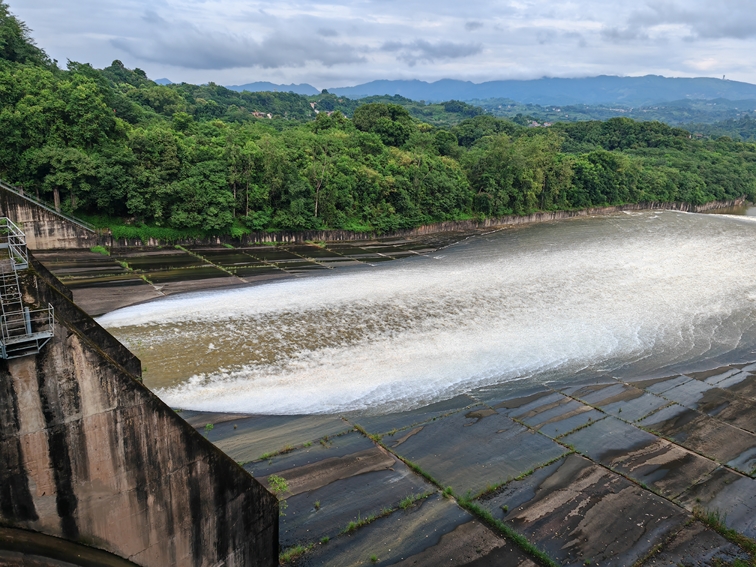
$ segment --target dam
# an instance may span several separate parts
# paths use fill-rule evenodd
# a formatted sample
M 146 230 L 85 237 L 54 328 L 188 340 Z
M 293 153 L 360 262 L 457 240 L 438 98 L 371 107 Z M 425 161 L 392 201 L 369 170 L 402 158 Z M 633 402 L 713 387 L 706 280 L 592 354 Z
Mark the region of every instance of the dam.
M 39 520 L 1 520 L 0 549 L 9 557 L 25 545 L 50 550 L 50 538 L 137 564 L 155 564 L 148 550 L 178 564 L 411 565 L 710 565 L 752 560 L 756 495 L 756 357 L 752 325 L 754 264 L 750 257 L 756 226 L 748 219 L 693 215 L 672 211 L 620 211 L 610 216 L 444 237 L 230 248 L 186 245 L 180 249 L 109 250 L 133 269 L 109 274 L 115 259 L 84 251 L 38 251 L 19 280 L 27 303 L 55 306 L 56 336 L 35 355 L 7 363 L 12 387 L 2 398 L 26 403 L 7 439 L 20 466 L 5 475 L 28 487 Z M 49 421 L 73 463 L 67 491 L 56 488 L 56 504 L 42 505 L 37 475 L 24 457 L 47 419 L 41 394 L 61 407 L 62 419 Z M 109 311 L 94 321 L 71 301 L 72 294 L 49 270 L 80 291 L 136 278 L 156 292 L 154 301 Z M 215 268 L 237 283 L 188 294 L 172 293 L 158 282 L 168 270 L 183 274 Z M 132 527 L 110 542 L 101 521 L 122 508 L 136 512 Z M 164 488 L 166 465 L 181 471 L 169 491 Z M 153 463 L 145 482 L 131 463 Z M 184 494 L 199 490 L 201 505 L 187 505 Z M 112 444 L 105 434 L 112 430 L 131 441 Z M 147 507 L 130 488 L 147 486 Z M 124 482 L 105 482 L 123 468 Z M 264 281 L 240 281 L 264 271 Z

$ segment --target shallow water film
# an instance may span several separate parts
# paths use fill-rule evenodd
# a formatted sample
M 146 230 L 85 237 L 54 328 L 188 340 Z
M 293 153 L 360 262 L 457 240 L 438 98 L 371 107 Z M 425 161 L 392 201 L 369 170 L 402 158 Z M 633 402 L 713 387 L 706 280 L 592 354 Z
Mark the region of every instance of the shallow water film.
M 479 387 L 517 380 L 563 380 L 579 372 L 610 372 L 617 376 L 661 372 L 670 367 L 695 364 L 724 355 L 749 356 L 756 348 L 756 253 L 756 218 L 654 211 L 542 224 L 471 237 L 436 253 L 352 271 L 222 291 L 182 295 L 122 309 L 103 316 L 98 320 L 141 358 L 146 369 L 144 382 L 171 406 L 197 410 L 270 414 L 336 413 L 354 410 L 384 413 L 416 407 Z

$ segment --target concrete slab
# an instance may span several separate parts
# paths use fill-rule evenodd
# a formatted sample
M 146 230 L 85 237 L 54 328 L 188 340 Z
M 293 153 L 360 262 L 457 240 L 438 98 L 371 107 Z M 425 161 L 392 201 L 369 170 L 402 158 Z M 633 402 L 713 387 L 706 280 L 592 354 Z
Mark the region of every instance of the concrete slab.
M 756 433 L 756 405 L 750 400 L 744 399 L 729 391 L 716 387 L 704 393 L 695 408 L 710 416 L 752 433 Z
M 666 405 L 668 401 L 658 396 L 648 393 L 641 389 L 625 384 L 607 385 L 601 388 L 595 388 L 590 392 L 575 394 L 576 397 L 593 406 L 600 408 L 605 412 L 627 421 L 636 421 Z
M 337 459 L 376 448 L 375 443 L 357 431 L 353 431 L 348 433 L 313 442 L 308 447 L 299 447 L 292 451 L 276 455 L 264 460 L 253 461 L 245 464 L 243 468 L 256 477 L 266 477 L 272 474 L 277 474 L 281 471 L 307 467 L 323 461 Z
M 750 433 L 714 419 L 698 411 L 676 405 L 663 409 L 640 421 L 639 425 L 695 452 L 728 465 L 747 474 L 752 474 L 756 468 L 756 435 Z
M 686 375 L 697 380 L 710 383 L 714 383 L 731 375 L 740 371 L 740 368 L 733 365 L 719 367 L 698 372 L 685 372 Z
M 364 416 L 354 415 L 346 417 L 353 423 L 358 424 L 371 434 L 383 434 L 395 430 L 399 431 L 411 426 L 421 424 L 475 405 L 477 401 L 464 394 L 450 399 L 425 406 L 414 410 L 377 416 Z
M 637 388 L 641 388 L 651 393 L 656 394 L 662 394 L 668 390 L 684 383 L 689 382 L 693 379 L 686 376 L 678 375 L 659 378 L 631 378 L 624 380 Z
M 561 441 L 573 447 L 578 451 L 598 462 L 614 458 L 614 456 L 627 453 L 651 445 L 657 441 L 657 437 L 641 429 L 610 416 L 602 420 L 590 425 L 562 438 Z
M 374 446 L 369 449 L 340 457 L 334 457 L 300 467 L 279 471 L 276 475 L 286 480 L 289 489 L 281 495 L 288 502 L 280 523 L 279 543 L 284 547 L 319 541 L 323 536 L 334 537 L 343 531 L 350 522 L 358 522 L 362 519 L 381 514 L 382 510 L 396 508 L 403 499 L 409 496 L 421 496 L 438 490 L 381 447 Z M 257 478 L 266 485 L 270 476 Z
M 236 461 L 245 462 L 260 460 L 264 454 L 279 451 L 287 447 L 296 447 L 308 442 L 316 442 L 324 437 L 337 435 L 351 430 L 352 426 L 337 416 L 253 416 L 227 420 L 226 414 L 191 412 L 184 411 L 180 415 L 186 419 L 191 419 L 196 423 L 195 427 L 202 432 L 218 447 Z M 206 431 L 202 422 L 214 424 L 213 430 Z
M 688 567 L 707 567 L 718 564 L 729 565 L 736 560 L 749 561 L 749 556 L 735 544 L 731 543 L 715 532 L 699 523 L 699 521 L 685 527 L 669 542 L 658 552 L 650 557 L 643 563 L 643 567 L 677 567 L 681 565 Z
M 489 486 L 496 485 L 565 454 L 567 450 L 545 436 L 535 433 L 490 409 L 483 409 L 466 412 L 460 412 L 407 431 L 390 440 L 384 439 L 390 448 L 406 459 L 418 465 L 445 486 L 452 486 L 457 494 L 478 494 Z
M 606 415 L 599 411 L 559 393 L 546 391 L 504 401 L 495 406 L 498 412 L 520 420 L 548 437 L 555 438 L 564 435 L 577 428 L 597 420 L 603 419 Z
M 584 457 L 573 454 L 537 471 L 523 480 L 510 483 L 498 494 L 479 503 L 544 550 L 563 565 L 591 564 L 605 566 L 628 566 L 645 556 L 655 544 L 680 528 L 688 518 L 685 511 L 662 498 L 633 484 L 619 475 L 592 463 Z
M 484 387 L 472 391 L 470 395 L 476 399 L 492 407 L 500 406 L 501 413 L 508 414 L 506 410 L 521 407 L 527 404 L 554 393 L 552 389 L 546 386 L 538 384 L 533 384 L 523 380 L 506 383 L 501 385 Z M 511 402 L 508 406 L 504 402 Z
M 563 442 L 571 444 L 579 451 L 589 456 L 594 460 L 649 487 L 668 498 L 674 498 L 693 485 L 701 480 L 718 467 L 717 463 L 613 418 L 608 418 L 564 438 Z
M 171 269 L 167 270 L 145 272 L 144 274 L 150 281 L 156 285 L 166 285 L 166 288 L 173 284 L 174 286 L 194 281 L 216 279 L 226 279 L 232 276 L 215 267 L 209 265 L 207 266 Z M 202 283 L 206 286 L 206 281 Z
M 181 279 L 182 274 L 175 274 L 167 275 L 165 280 L 154 281 L 155 285 L 163 294 L 168 295 L 228 287 L 233 287 L 245 284 L 239 279 L 231 276 L 213 268 L 215 274 L 221 274 L 221 277 L 214 277 L 212 274 L 204 273 L 209 277 L 196 279 Z M 176 272 L 180 270 L 173 270 Z
M 522 552 L 502 537 L 492 532 L 450 501 L 435 495 L 403 511 L 395 512 L 347 535 L 340 536 L 308 553 L 299 564 L 309 566 L 349 567 L 372 564 L 370 557 L 375 555 L 378 564 L 420 567 L 436 567 L 440 564 L 481 567 L 493 566 L 522 567 L 535 567 L 534 563 Z
M 756 480 L 736 473 L 721 466 L 702 482 L 692 487 L 678 498 L 679 502 L 689 510 L 699 507 L 712 512 L 718 513 L 727 526 L 751 538 L 756 538 Z
M 589 374 L 588 375 L 575 377 L 568 380 L 559 381 L 552 385 L 553 388 L 567 395 L 574 396 L 577 392 L 592 388 L 600 388 L 617 385 L 618 381 L 611 376 L 603 374 L 599 375 Z
M 693 409 L 697 409 L 697 403 L 703 396 L 705 392 L 713 388 L 713 386 L 697 380 L 690 380 L 667 390 L 660 394 L 667 399 Z
M 172 270 L 173 269 L 182 269 L 207 265 L 208 263 L 182 250 L 176 249 L 166 249 L 154 251 L 118 251 L 114 253 L 114 257 L 118 260 L 127 262 L 130 268 L 136 271 L 151 272 Z
M 742 375 L 736 375 L 731 378 L 721 382 L 717 385 L 720 387 L 752 401 L 756 401 L 756 374 L 748 373 L 740 379 Z
M 92 282 L 83 283 L 79 286 L 71 286 L 69 282 L 64 282 L 71 288 L 75 303 L 91 316 L 98 316 L 129 305 L 154 299 L 163 296 L 156 289 L 139 278 L 134 276 L 124 278 L 93 285 Z

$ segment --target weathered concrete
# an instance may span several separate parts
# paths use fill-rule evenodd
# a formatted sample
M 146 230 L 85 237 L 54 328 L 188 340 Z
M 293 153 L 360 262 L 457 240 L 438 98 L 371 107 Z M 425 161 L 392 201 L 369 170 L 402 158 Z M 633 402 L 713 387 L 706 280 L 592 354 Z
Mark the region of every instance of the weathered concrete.
M 30 531 L 5 528 L 0 528 L 0 565 L 7 567 L 135 567 L 134 563 L 109 553 L 83 545 Z
M 26 302 L 36 304 L 51 302 L 56 307 L 56 337 L 36 356 L 0 362 L 0 480 L 0 525 L 34 531 L 101 549 L 143 566 L 243 566 L 276 564 L 278 549 L 278 507 L 275 497 L 233 461 L 207 441 L 139 382 L 140 362 L 72 302 L 44 273 L 30 270 L 21 277 Z
M 564 565 L 597 564 L 604 565 L 627 566 L 642 558 L 653 548 L 654 544 L 681 527 L 686 519 L 686 514 L 680 508 L 578 455 L 572 455 L 538 471 L 522 480 L 510 483 L 501 492 L 481 502 L 489 511 L 522 533 Z
M 710 565 L 747 558 L 750 554 L 694 520 L 694 509 L 719 513 L 728 527 L 752 538 L 756 532 L 756 480 L 685 447 L 706 434 L 714 430 L 721 455 L 736 454 L 745 464 L 744 439 L 752 435 L 727 423 L 728 414 L 687 409 L 663 397 L 663 393 L 697 379 L 705 392 L 746 383 L 756 365 L 740 364 L 705 372 L 621 381 L 611 376 L 586 373 L 546 385 L 523 381 L 487 387 L 415 410 L 380 416 L 351 413 L 344 418 L 360 430 L 311 444 L 328 427 L 336 429 L 335 416 L 249 416 L 182 412 L 197 429 L 214 422 L 209 438 L 235 456 L 260 454 L 262 447 L 285 448 L 285 452 L 244 464 L 246 469 L 266 481 L 274 474 L 287 481 L 288 514 L 280 519 L 283 548 L 305 550 L 295 565 L 365 565 L 374 562 L 399 565 L 534 566 L 538 559 L 517 548 L 497 531 L 474 520 L 455 503 L 456 498 L 476 497 L 473 501 L 563 565 Z M 680 420 L 680 441 L 665 439 L 643 427 L 647 420 L 666 420 L 667 412 L 692 412 L 693 421 Z M 430 496 L 405 508 L 396 504 L 399 497 L 429 492 Z M 344 530 L 346 522 L 371 519 L 353 530 Z M 411 476 L 407 468 L 419 466 L 427 477 Z M 728 402 L 740 399 L 734 391 Z
M 0 183 L 0 216 L 6 216 L 12 219 L 26 234 L 27 246 L 32 250 L 55 249 L 87 249 L 100 243 L 101 239 L 97 232 L 88 229 L 71 221 L 8 189 Z
M 696 522 L 686 527 L 677 534 L 663 549 L 649 557 L 643 565 L 649 567 L 676 567 L 682 565 L 686 567 L 707 567 L 718 564 L 725 565 L 731 564 L 738 559 L 746 563 L 749 559 L 748 554 L 715 532 Z

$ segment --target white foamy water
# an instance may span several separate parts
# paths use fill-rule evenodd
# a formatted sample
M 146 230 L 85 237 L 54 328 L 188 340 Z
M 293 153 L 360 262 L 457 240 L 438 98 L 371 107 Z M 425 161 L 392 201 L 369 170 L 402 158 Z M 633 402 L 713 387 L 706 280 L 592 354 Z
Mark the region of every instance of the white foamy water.
M 238 289 L 180 296 L 120 310 L 99 318 L 101 323 L 138 354 L 147 368 L 145 380 L 170 406 L 190 409 L 274 414 L 333 413 L 354 410 L 385 412 L 415 407 L 478 387 L 520 379 L 542 380 L 567 377 L 585 368 L 622 373 L 650 371 L 670 365 L 751 349 L 754 345 L 753 317 L 756 305 L 756 222 L 743 218 L 656 211 L 541 225 L 472 238 L 427 257 L 384 263 L 379 267 Z

